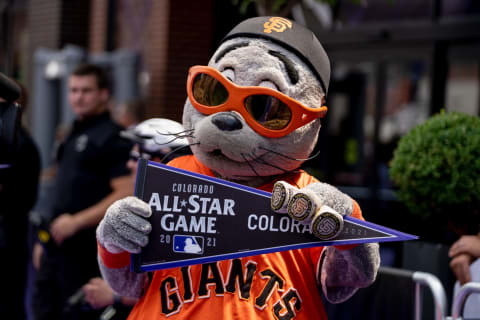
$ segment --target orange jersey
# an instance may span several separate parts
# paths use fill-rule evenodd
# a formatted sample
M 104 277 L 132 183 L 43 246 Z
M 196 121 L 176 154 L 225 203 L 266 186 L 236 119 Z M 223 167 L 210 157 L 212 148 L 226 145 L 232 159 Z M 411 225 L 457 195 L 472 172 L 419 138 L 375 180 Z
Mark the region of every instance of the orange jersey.
M 195 265 L 155 271 L 151 282 L 146 293 L 135 306 L 128 319 L 132 320 L 143 319 L 222 319 L 226 320 L 245 319 L 327 319 L 319 292 L 318 279 L 320 257 L 323 247 L 310 248 L 285 251 L 227 260 L 199 265 Z M 207 175 L 213 176 L 213 173 L 193 156 L 186 156 L 172 160 L 168 165 Z M 291 173 L 278 178 L 300 188 L 318 180 L 302 171 L 297 173 Z M 353 217 L 362 218 L 359 206 L 355 202 Z M 107 262 L 109 254 L 101 247 L 101 260 Z M 274 181 L 258 189 L 271 192 Z

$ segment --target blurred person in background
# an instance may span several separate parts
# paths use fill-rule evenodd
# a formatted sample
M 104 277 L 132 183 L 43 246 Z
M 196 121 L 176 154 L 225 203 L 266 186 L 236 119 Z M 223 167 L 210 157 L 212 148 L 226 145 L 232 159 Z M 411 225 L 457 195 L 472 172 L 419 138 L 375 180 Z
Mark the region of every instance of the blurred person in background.
M 27 240 L 29 212 L 36 203 L 41 165 L 39 151 L 31 136 L 24 126 L 20 126 L 17 137 L 17 143 L 11 166 L 4 168 L 0 168 L 0 254 L 3 260 L 0 265 L 1 283 L 4 289 L 0 291 L 0 309 L 2 314 L 7 314 L 16 319 L 25 319 L 24 301 L 26 282 L 26 274 L 28 262 L 28 249 Z M 17 82 L 21 90 L 20 97 L 17 102 L 22 108 L 24 114 L 27 103 L 27 92 L 24 86 Z
M 115 201 L 131 193 L 131 187 L 126 164 L 132 143 L 119 135 L 122 128 L 113 122 L 107 107 L 110 96 L 107 75 L 100 66 L 85 64 L 78 67 L 70 76 L 68 98 L 76 118 L 64 141 L 60 145 L 57 152 L 57 166 L 55 184 L 55 191 L 52 196 L 51 221 L 47 222 L 49 235 L 35 245 L 35 253 L 40 256 L 38 269 L 35 281 L 32 306 L 35 320 L 50 319 L 98 319 L 100 311 L 79 312 L 76 310 L 72 312 L 72 305 L 82 300 L 82 286 L 92 278 L 100 276 L 96 259 L 95 227 L 102 218 L 109 205 Z
M 43 251 L 43 247 L 37 244 L 40 238 L 40 234 L 47 235 L 48 227 L 47 222 L 51 220 L 51 210 L 53 198 L 55 191 L 55 183 L 57 167 L 55 162 L 50 165 L 42 169 L 40 173 L 39 185 L 37 199 L 35 206 L 31 210 L 29 215 L 28 238 L 28 245 L 29 259 L 27 269 L 27 273 L 25 298 L 26 320 L 34 320 L 32 305 L 33 290 L 35 285 L 35 280 L 37 271 L 40 265 L 40 261 Z M 69 126 L 65 125 L 57 125 L 53 150 L 57 150 L 61 142 L 65 139 L 66 135 L 69 131 Z M 55 151 L 50 154 L 54 155 Z
M 480 282 L 480 232 L 475 235 L 463 235 L 450 247 L 449 256 L 451 259 L 450 266 L 457 280 L 454 287 L 454 297 L 456 296 L 461 286 L 469 282 Z M 466 319 L 477 319 L 480 315 L 480 295 L 474 294 L 467 298 L 463 310 L 463 317 Z
M 112 105 L 111 109 L 112 117 L 116 123 L 120 125 L 124 128 L 128 128 L 134 126 L 144 120 L 145 120 L 145 115 L 146 107 L 144 101 L 140 100 L 131 100 L 133 101 L 123 102 Z
M 166 163 L 176 157 L 188 154 L 191 154 L 187 139 L 178 137 L 184 130 L 180 123 L 168 119 L 154 118 L 145 121 L 139 124 L 121 132 L 121 136 L 125 137 L 135 143 L 130 153 L 130 157 L 127 166 L 130 171 L 131 182 L 130 186 L 132 195 L 134 191 L 138 159 L 141 158 L 152 161 Z M 103 279 L 99 277 L 95 277 L 82 287 L 85 296 L 84 300 L 92 309 L 104 309 L 103 315 L 113 315 L 108 319 L 117 320 L 126 319 L 133 306 L 138 300 L 134 298 L 117 296 Z
M 460 285 L 462 285 L 468 282 L 472 281 L 472 276 L 470 268 L 472 264 L 480 258 L 480 232 L 476 235 L 464 235 L 451 246 L 449 252 L 449 257 L 452 258 L 450 266 L 456 277 Z M 480 277 L 480 273 L 477 278 L 478 280 Z

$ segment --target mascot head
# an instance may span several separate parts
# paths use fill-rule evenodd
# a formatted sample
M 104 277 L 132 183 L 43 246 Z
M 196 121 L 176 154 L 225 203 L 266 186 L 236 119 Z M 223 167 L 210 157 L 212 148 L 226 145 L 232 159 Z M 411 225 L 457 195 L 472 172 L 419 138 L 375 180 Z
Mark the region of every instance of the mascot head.
M 330 77 L 330 63 L 325 51 L 313 33 L 304 27 L 288 19 L 276 17 L 258 17 L 242 21 L 227 35 L 206 66 L 195 66 L 190 69 L 187 82 L 188 98 L 184 107 L 183 124 L 189 135 L 192 150 L 197 159 L 212 170 L 220 178 L 256 187 L 270 180 L 275 176 L 297 169 L 314 149 L 320 128 L 320 120 L 326 113 L 325 101 Z

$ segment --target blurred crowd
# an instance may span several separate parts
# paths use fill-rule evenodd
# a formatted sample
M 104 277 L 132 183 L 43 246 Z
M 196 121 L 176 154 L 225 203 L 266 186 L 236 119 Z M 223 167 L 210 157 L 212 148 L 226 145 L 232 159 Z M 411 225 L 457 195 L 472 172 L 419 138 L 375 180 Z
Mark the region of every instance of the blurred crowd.
M 142 158 L 165 163 L 177 156 L 190 153 L 187 141 L 183 139 L 171 139 L 183 131 L 182 124 L 171 120 L 157 118 L 145 120 L 145 105 L 139 101 L 114 105 L 110 101 L 109 84 L 104 70 L 97 65 L 85 64 L 78 67 L 69 78 L 68 99 L 76 118 L 69 127 L 58 130 L 54 165 L 41 171 L 39 152 L 33 140 L 25 128 L 21 128 L 17 152 L 12 166 L 0 170 L 0 249 L 5 262 L 0 265 L 3 284 L 8 290 L 0 290 L 0 309 L 18 319 L 125 319 L 137 300 L 116 295 L 101 277 L 97 262 L 97 244 L 95 238 L 95 229 L 110 204 L 117 200 L 133 193 L 138 159 Z M 457 287 L 471 281 L 480 281 L 480 229 L 478 234 L 461 234 L 451 247 L 449 253 L 451 269 L 458 281 Z M 19 104 L 26 105 L 27 92 L 23 91 Z
M 136 299 L 116 295 L 102 278 L 98 268 L 95 229 L 110 204 L 119 199 L 133 194 L 138 158 L 161 162 L 167 162 L 177 156 L 190 153 L 186 139 L 171 139 L 184 130 L 180 123 L 166 119 L 150 119 L 144 122 L 145 105 L 140 101 L 115 104 L 111 103 L 107 73 L 102 67 L 91 64 L 84 64 L 77 67 L 69 77 L 68 99 L 76 118 L 68 128 L 58 128 L 54 165 L 41 171 L 41 166 L 38 148 L 26 129 L 21 127 L 17 152 L 11 166 L 0 170 L 0 247 L 3 256 L 8 258 L 8 263 L 1 263 L 3 282 L 9 290 L 1 290 L 0 309 L 18 319 L 126 319 Z M 23 106 L 27 94 L 24 89 L 19 102 Z

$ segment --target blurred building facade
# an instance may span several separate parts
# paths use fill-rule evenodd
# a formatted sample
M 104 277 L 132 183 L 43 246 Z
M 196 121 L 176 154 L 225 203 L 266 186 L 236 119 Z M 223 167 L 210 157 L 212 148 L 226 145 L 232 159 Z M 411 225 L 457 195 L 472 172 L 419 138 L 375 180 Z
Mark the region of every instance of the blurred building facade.
M 26 84 L 34 97 L 26 119 L 36 136 L 45 157 L 49 157 L 53 144 L 44 141 L 53 139 L 56 131 L 71 120 L 68 108 L 53 106 L 59 99 L 61 104 L 69 103 L 64 99 L 68 73 L 76 64 L 86 61 L 102 64 L 113 69 L 108 62 L 122 64 L 118 53 L 135 54 L 139 59 L 135 66 L 137 73 L 128 79 L 120 79 L 124 83 L 129 81 L 138 95 L 127 100 L 140 99 L 146 103 L 146 117 L 165 117 L 180 121 L 183 107 L 186 97 L 185 83 L 189 66 L 196 64 L 206 64 L 214 48 L 214 42 L 218 42 L 221 37 L 242 18 L 229 2 L 208 0 L 204 1 L 134 0 L 63 1 L 21 0 L 11 1 L 0 1 L 2 32 L 2 48 L 0 56 L 0 70 Z M 116 98 L 126 90 L 118 90 L 113 94 Z M 59 89 L 55 89 L 54 80 L 60 80 Z M 129 101 L 116 99 L 115 103 L 124 103 Z M 224 12 L 234 12 L 230 16 Z M 115 72 L 111 71 L 113 79 Z
M 310 26 L 325 46 L 332 63 L 332 80 L 328 99 L 329 113 L 321 131 L 325 138 L 320 140 L 319 149 L 326 153 L 311 165 L 313 169 L 326 180 L 338 186 L 361 202 L 363 210 L 368 213 L 369 219 L 416 234 L 422 234 L 424 226 L 412 224 L 402 204 L 397 201 L 394 192 L 395 186 L 388 176 L 389 163 L 399 138 L 416 125 L 442 110 L 459 111 L 479 116 L 480 110 L 480 2 L 467 0 L 416 0 L 394 1 L 370 0 L 364 6 L 348 1 L 339 1 L 333 10 L 334 16 L 328 28 L 310 22 Z M 304 14 L 306 22 L 315 20 L 315 14 Z
M 332 78 L 327 102 L 329 113 L 322 125 L 318 148 L 321 155 L 306 163 L 306 168 L 319 178 L 340 187 L 360 201 L 370 220 L 415 233 L 414 229 L 397 213 L 405 209 L 395 200 L 394 187 L 388 176 L 388 163 L 399 138 L 414 126 L 440 110 L 457 110 L 476 115 L 480 113 L 480 3 L 473 0 L 415 0 L 393 1 L 384 0 L 354 1 L 335 1 L 333 6 L 321 1 L 309 0 L 292 0 L 286 2 L 281 13 L 306 25 L 315 32 L 328 53 L 332 63 Z M 0 70 L 24 82 L 34 97 L 35 53 L 39 50 L 62 50 L 71 45 L 84 48 L 88 56 L 95 57 L 124 50 L 138 54 L 137 75 L 130 80 L 138 85 L 138 97 L 146 102 L 146 117 L 165 117 L 180 121 L 186 95 L 185 85 L 188 69 L 191 65 L 206 63 L 223 36 L 242 19 L 264 12 L 271 13 L 275 8 L 263 8 L 260 1 L 190 0 L 100 0 L 78 1 L 56 0 L 4 0 L 0 2 L 1 31 Z M 27 121 L 34 124 L 35 101 L 31 101 Z M 60 123 L 61 115 L 52 120 Z

